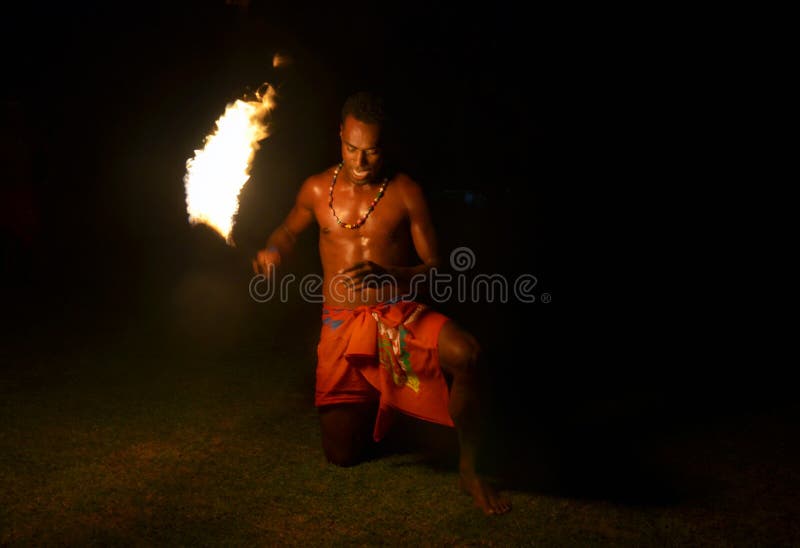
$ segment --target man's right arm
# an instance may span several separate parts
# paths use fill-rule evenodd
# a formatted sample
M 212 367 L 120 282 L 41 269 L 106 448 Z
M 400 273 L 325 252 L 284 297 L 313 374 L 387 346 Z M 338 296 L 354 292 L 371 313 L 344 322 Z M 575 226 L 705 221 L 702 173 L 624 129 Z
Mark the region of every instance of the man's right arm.
M 299 234 L 305 230 L 314 220 L 314 202 L 317 193 L 312 178 L 308 178 L 303 184 L 297 196 L 295 204 L 283 222 L 272 232 L 267 241 L 265 248 L 259 251 L 252 263 L 255 274 L 270 275 L 270 265 L 279 266 L 282 257 L 286 257 L 292 250 Z

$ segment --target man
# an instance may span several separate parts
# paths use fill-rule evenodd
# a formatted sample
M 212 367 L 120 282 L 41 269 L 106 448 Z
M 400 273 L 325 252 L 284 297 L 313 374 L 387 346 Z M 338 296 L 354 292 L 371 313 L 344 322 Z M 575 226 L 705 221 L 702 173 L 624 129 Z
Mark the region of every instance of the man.
M 360 462 L 369 443 L 369 430 L 377 442 L 386 432 L 392 408 L 423 420 L 456 427 L 458 435 L 460 484 L 487 515 L 507 512 L 511 506 L 475 471 L 479 413 L 476 398 L 476 369 L 480 348 L 473 337 L 443 315 L 412 300 L 386 299 L 386 286 L 369 282 L 379 276 L 392 279 L 397 284 L 391 296 L 408 295 L 415 281 L 439 264 L 436 238 L 426 202 L 419 185 L 405 174 L 385 171 L 383 149 L 387 124 L 382 99 L 365 91 L 349 97 L 343 106 L 340 130 L 342 163 L 308 178 L 299 190 L 294 207 L 253 261 L 254 271 L 268 276 L 294 246 L 297 236 L 315 220 L 319 227 L 319 247 L 323 272 L 323 323 L 318 350 L 315 405 L 319 408 L 324 452 L 329 462 L 345 467 Z M 449 390 L 443 372 L 452 379 Z

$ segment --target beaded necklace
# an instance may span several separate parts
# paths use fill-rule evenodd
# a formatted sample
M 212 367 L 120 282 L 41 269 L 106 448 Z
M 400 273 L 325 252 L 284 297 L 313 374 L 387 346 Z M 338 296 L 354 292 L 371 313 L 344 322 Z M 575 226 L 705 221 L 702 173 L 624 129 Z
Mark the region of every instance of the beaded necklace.
M 333 205 L 333 194 L 334 186 L 336 182 L 338 174 L 343 164 L 339 163 L 334 172 L 329 192 L 329 206 L 334 217 L 338 224 L 343 227 L 349 229 L 356 229 L 364 224 L 376 205 L 380 200 L 383 197 L 385 189 L 388 183 L 388 178 L 384 178 L 377 195 L 370 204 L 366 213 L 360 217 L 356 223 L 344 223 L 336 214 Z

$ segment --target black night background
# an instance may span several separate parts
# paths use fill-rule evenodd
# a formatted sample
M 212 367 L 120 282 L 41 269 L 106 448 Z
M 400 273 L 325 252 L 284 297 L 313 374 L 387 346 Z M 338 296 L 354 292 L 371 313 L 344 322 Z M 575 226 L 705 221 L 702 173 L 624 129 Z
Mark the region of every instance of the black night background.
M 611 209 L 584 216 L 582 204 L 610 179 L 592 173 L 599 146 L 587 136 L 619 137 L 614 130 L 578 113 L 597 107 L 621 113 L 627 96 L 611 90 L 619 82 L 610 62 L 591 65 L 592 45 L 573 41 L 569 14 L 496 5 L 471 8 L 399 5 L 310 7 L 219 1 L 179 7 L 93 5 L 4 7 L 1 212 L 3 332 L 0 371 L 0 541 L 1 545 L 61 544 L 485 544 L 788 545 L 797 544 L 796 410 L 789 386 L 772 387 L 763 372 L 741 373 L 712 350 L 692 344 L 706 337 L 697 317 L 688 318 L 669 287 L 642 279 L 659 264 L 639 264 L 613 241 L 621 221 Z M 475 273 L 537 277 L 534 303 L 445 302 L 439 308 L 477 336 L 487 356 L 485 466 L 515 503 L 511 514 L 486 520 L 457 489 L 451 461 L 425 458 L 428 443 L 448 455 L 449 432 L 408 424 L 407 446 L 418 449 L 342 471 L 325 464 L 319 444 L 312 389 L 320 306 L 302 301 L 255 303 L 248 294 L 251 258 L 289 210 L 302 180 L 339 160 L 338 121 L 343 98 L 364 87 L 384 92 L 400 127 L 393 160 L 422 184 L 430 202 L 443 256 L 464 245 L 475 253 Z M 265 81 L 277 87 L 277 106 L 241 197 L 232 248 L 210 230 L 188 224 L 183 183 L 187 163 L 228 104 Z M 284 268 L 300 276 L 319 271 L 315 229 L 303 235 Z M 272 67 L 276 52 L 292 59 L 286 67 Z

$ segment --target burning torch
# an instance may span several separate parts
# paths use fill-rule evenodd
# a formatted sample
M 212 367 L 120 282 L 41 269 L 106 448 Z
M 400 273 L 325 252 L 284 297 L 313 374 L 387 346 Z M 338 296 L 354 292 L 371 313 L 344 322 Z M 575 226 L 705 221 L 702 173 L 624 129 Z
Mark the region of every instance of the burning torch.
M 239 99 L 227 105 L 225 112 L 216 122 L 216 130 L 205 138 L 203 148 L 195 151 L 194 157 L 187 160 L 184 181 L 188 219 L 191 224 L 204 224 L 218 232 L 229 246 L 235 246 L 232 235 L 234 219 L 238 211 L 240 192 L 250 177 L 250 168 L 256 152 L 260 147 L 259 143 L 269 135 L 268 126 L 266 118 L 275 105 L 275 89 L 268 84 L 263 84 L 251 99 Z

